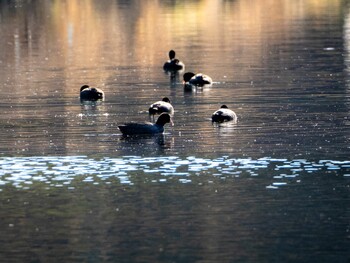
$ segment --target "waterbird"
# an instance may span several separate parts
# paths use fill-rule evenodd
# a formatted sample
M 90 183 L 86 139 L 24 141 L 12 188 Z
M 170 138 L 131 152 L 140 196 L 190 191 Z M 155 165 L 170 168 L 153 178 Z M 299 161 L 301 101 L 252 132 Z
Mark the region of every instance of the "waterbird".
M 104 98 L 104 93 L 101 89 L 97 88 L 91 87 L 88 85 L 83 85 L 80 89 L 80 99 L 83 101 L 92 101 L 103 100 Z
M 201 86 L 208 85 L 212 84 L 212 79 L 207 75 L 201 73 L 195 74 L 192 72 L 185 72 L 183 76 L 184 85 L 189 84 L 197 86 Z
M 222 123 L 225 122 L 230 121 L 237 122 L 237 116 L 235 112 L 229 109 L 228 108 L 226 105 L 222 105 L 219 109 L 212 114 L 212 122 Z
M 162 113 L 158 118 L 155 124 L 149 122 L 139 123 L 132 122 L 130 123 L 126 123 L 123 125 L 119 125 L 118 127 L 120 131 L 121 131 L 123 135 L 133 135 L 154 134 L 159 134 L 164 132 L 164 125 L 168 123 L 173 124 L 171 117 L 168 113 Z
M 149 114 L 152 115 L 160 114 L 165 112 L 166 113 L 170 113 L 168 114 L 173 115 L 174 111 L 173 105 L 172 107 L 169 97 L 165 97 L 160 101 L 158 101 L 150 105 L 149 110 Z
M 175 52 L 174 50 L 170 50 L 169 53 L 169 60 L 165 62 L 164 66 L 163 64 L 163 69 L 166 71 L 176 71 L 183 70 L 185 66 L 183 62 L 182 62 L 178 59 L 175 58 L 176 53 Z

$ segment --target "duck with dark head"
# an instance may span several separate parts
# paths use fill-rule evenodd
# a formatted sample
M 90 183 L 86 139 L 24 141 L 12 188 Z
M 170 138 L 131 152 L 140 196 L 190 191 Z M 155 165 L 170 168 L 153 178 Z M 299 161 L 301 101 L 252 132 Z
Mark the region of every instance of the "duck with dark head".
M 133 123 L 135 122 L 127 123 L 118 126 L 119 130 L 121 131 L 124 136 L 141 135 L 149 135 L 160 134 L 164 132 L 164 125 L 170 122 L 172 126 L 173 124 L 171 117 L 168 113 L 162 113 L 158 118 L 155 124 L 149 122 L 141 123 Z
M 179 60 L 180 59 L 175 58 L 176 54 L 174 50 L 170 50 L 169 53 L 169 60 L 165 62 L 164 66 L 163 64 L 163 69 L 166 71 L 170 71 L 174 72 L 179 71 L 184 69 L 185 67 L 184 63 Z
M 91 87 L 88 85 L 83 85 L 80 89 L 80 100 L 83 101 L 93 101 L 104 100 L 104 93 L 101 89 L 97 88 Z

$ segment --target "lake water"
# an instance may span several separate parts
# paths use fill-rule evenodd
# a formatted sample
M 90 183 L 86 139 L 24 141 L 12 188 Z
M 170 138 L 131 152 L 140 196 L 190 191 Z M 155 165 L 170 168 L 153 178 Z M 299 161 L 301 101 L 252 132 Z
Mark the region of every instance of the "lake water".
M 0 1 L 0 88 L 1 92 L 0 117 L 0 262 L 350 262 L 350 5 L 347 1 L 270 1 L 266 0 L 140 1 L 112 1 L 102 0 L 74 1 L 39 0 L 35 1 Z M 149 120 L 148 111 L 149 104 L 168 96 L 175 109 L 174 126 L 167 126 L 164 135 L 123 138 L 117 127 L 124 122 Z M 161 70 L 171 48 L 186 65 L 186 71 L 203 72 L 214 79 L 213 86 L 187 91 L 183 88 L 181 72 L 173 77 Z M 238 124 L 212 125 L 210 115 L 223 104 L 228 105 L 238 116 Z M 79 89 L 84 83 L 104 89 L 106 97 L 102 102 L 80 104 Z

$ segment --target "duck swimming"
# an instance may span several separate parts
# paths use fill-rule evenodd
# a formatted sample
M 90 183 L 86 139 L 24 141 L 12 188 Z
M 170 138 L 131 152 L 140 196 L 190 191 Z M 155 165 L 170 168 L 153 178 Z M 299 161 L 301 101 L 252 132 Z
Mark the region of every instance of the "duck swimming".
M 152 115 L 160 114 L 165 112 L 166 113 L 170 113 L 168 114 L 173 115 L 174 111 L 174 109 L 170 102 L 169 98 L 165 97 L 160 101 L 158 101 L 149 106 L 149 114 Z
M 155 134 L 159 134 L 164 132 L 164 125 L 170 122 L 173 126 L 173 123 L 171 119 L 171 116 L 167 113 L 162 113 L 158 118 L 155 124 L 149 123 L 151 122 L 139 123 L 127 123 L 123 125 L 118 126 L 119 130 L 121 131 L 124 136 L 131 135 L 136 135 Z
M 189 84 L 197 86 L 209 85 L 212 84 L 212 79 L 208 76 L 204 74 L 201 73 L 195 74 L 192 72 L 187 72 L 183 75 L 183 79 L 185 84 Z
M 176 53 L 175 52 L 174 50 L 170 50 L 169 53 L 169 60 L 163 65 L 163 69 L 166 71 L 176 71 L 183 70 L 185 66 L 183 62 L 182 62 L 178 59 L 175 58 Z
M 91 87 L 87 85 L 83 85 L 80 90 L 80 99 L 84 101 L 92 101 L 103 100 L 104 98 L 104 92 L 100 89 Z
M 216 111 L 212 114 L 212 122 L 222 123 L 225 122 L 230 121 L 237 122 L 237 117 L 236 113 L 229 109 L 228 108 L 226 105 L 222 105 L 220 109 Z

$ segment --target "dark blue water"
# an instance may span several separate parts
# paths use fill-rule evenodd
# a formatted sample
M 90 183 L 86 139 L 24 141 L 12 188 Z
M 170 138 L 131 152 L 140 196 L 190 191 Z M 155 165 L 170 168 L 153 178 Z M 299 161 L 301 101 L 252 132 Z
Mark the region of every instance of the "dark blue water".
M 0 89 L 2 94 L 0 124 L 0 262 L 348 262 L 350 258 L 350 212 L 348 207 L 350 195 L 350 131 L 349 112 L 350 16 L 348 3 L 343 1 L 275 1 L 175 1 L 90 1 L 86 2 L 64 1 L 0 1 Z M 123 138 L 116 126 L 125 122 L 150 120 L 147 111 L 150 104 L 166 96 L 170 97 L 175 110 L 173 127 L 167 126 L 164 135 Z M 172 77 L 161 70 L 170 49 L 175 49 L 178 57 L 186 64 L 186 71 L 202 72 L 212 77 L 214 85 L 201 89 L 183 90 L 182 72 Z M 106 97 L 102 102 L 80 104 L 79 89 L 84 83 L 104 89 Z M 211 125 L 211 114 L 223 104 L 228 105 L 238 116 L 237 124 Z

